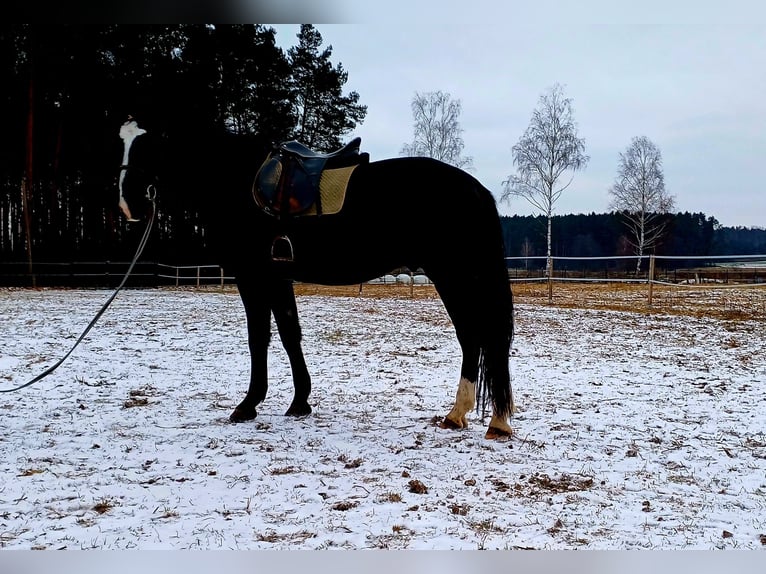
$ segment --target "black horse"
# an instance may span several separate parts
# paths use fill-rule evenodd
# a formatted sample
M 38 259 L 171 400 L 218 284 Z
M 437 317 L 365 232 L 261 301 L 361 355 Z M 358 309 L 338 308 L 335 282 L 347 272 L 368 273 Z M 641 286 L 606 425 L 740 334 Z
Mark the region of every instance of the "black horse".
M 422 268 L 433 283 L 453 323 L 462 352 L 462 363 L 454 407 L 441 422 L 443 428 L 466 428 L 466 414 L 476 406 L 491 403 L 492 413 L 486 438 L 508 437 L 512 432 L 508 420 L 513 411 L 509 358 L 513 329 L 513 309 L 498 211 L 492 194 L 470 174 L 442 162 L 422 157 L 399 158 L 360 163 L 351 174 L 341 211 L 296 217 L 275 216 L 258 208 L 252 194 L 254 179 L 267 153 L 242 135 L 217 138 L 183 138 L 177 141 L 147 133 L 132 118 L 120 128 L 125 147 L 120 179 L 120 208 L 130 220 L 140 220 L 146 212 L 147 198 L 156 188 L 161 199 L 164 187 L 203 189 L 211 203 L 224 257 L 221 264 L 234 276 L 246 311 L 251 368 L 248 392 L 229 418 L 237 422 L 256 418 L 256 406 L 264 400 L 268 386 L 267 357 L 272 312 L 290 363 L 296 392 L 286 415 L 306 415 L 312 411 L 308 401 L 312 382 L 303 356 L 293 281 L 330 285 L 353 285 L 374 279 L 401 267 Z M 285 257 L 275 257 L 275 248 L 289 250 Z

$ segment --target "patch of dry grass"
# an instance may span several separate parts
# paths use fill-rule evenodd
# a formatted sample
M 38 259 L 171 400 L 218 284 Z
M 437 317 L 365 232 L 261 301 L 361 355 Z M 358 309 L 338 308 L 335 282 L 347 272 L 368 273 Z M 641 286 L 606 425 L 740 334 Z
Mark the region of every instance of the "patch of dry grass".
M 766 319 L 766 287 L 738 287 L 710 285 L 696 286 L 654 285 L 651 307 L 648 301 L 649 289 L 647 284 L 619 283 L 558 283 L 553 285 L 552 307 L 581 308 L 652 313 L 658 312 L 679 315 L 734 320 Z M 438 294 L 432 285 L 417 285 L 413 287 L 401 284 L 385 285 L 360 285 L 342 286 L 326 286 L 302 283 L 297 283 L 294 288 L 297 296 L 312 296 L 317 295 L 374 298 L 438 299 Z M 547 283 L 512 283 L 515 303 L 549 305 Z

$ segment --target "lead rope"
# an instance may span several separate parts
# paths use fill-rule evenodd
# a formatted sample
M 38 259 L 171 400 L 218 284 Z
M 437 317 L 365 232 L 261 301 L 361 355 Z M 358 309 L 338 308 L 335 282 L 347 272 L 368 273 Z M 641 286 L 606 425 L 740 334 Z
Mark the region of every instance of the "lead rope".
M 151 204 L 151 214 L 135 255 L 121 282 L 85 329 L 71 348 L 62 358 L 43 372 L 31 380 L 19 386 L 9 389 L 0 389 L 0 393 L 14 392 L 30 386 L 36 383 L 49 375 L 59 367 L 70 355 L 85 337 L 113 301 L 118 293 L 123 288 L 135 265 L 142 253 L 150 235 L 150 232 L 154 222 L 156 212 L 155 197 L 152 192 L 149 196 Z

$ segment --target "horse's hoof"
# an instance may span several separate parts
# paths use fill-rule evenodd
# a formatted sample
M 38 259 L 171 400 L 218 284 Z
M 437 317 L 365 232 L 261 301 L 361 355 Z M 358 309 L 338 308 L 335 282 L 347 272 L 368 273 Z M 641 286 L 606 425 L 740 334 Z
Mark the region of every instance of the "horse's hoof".
M 252 409 L 247 411 L 236 407 L 230 416 L 229 420 L 234 423 L 244 422 L 255 419 L 257 415 L 256 409 Z
M 285 414 L 285 416 L 292 416 L 297 417 L 309 415 L 312 411 L 311 406 L 306 402 L 301 403 L 293 403 L 288 409 Z
M 454 430 L 458 430 L 463 428 L 467 425 L 464 423 L 455 421 L 447 417 L 446 417 L 439 423 L 439 427 L 443 429 Z
M 490 426 L 487 431 L 485 435 L 485 439 L 492 440 L 505 440 L 509 439 L 512 435 L 513 430 L 509 429 L 503 429 L 495 427 Z

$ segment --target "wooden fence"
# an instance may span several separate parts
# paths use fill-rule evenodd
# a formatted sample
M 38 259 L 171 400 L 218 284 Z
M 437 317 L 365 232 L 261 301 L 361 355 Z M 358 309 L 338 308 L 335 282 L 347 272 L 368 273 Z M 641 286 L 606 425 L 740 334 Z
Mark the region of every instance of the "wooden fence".
M 548 261 L 545 256 L 527 257 L 509 257 L 509 281 L 519 283 L 539 282 L 547 284 L 548 302 L 552 303 L 554 296 L 554 284 L 564 282 L 590 282 L 646 284 L 647 305 L 651 307 L 654 302 L 655 285 L 662 285 L 678 287 L 703 285 L 741 288 L 749 286 L 766 287 L 766 255 L 692 256 L 665 256 L 650 255 L 642 257 L 642 267 L 635 271 L 636 256 L 590 257 L 552 257 L 549 270 L 536 268 L 530 271 L 529 261 Z M 523 262 L 525 267 L 513 266 L 512 262 Z M 632 267 L 625 264 L 626 260 L 633 262 Z M 643 265 L 645 259 L 648 263 Z

